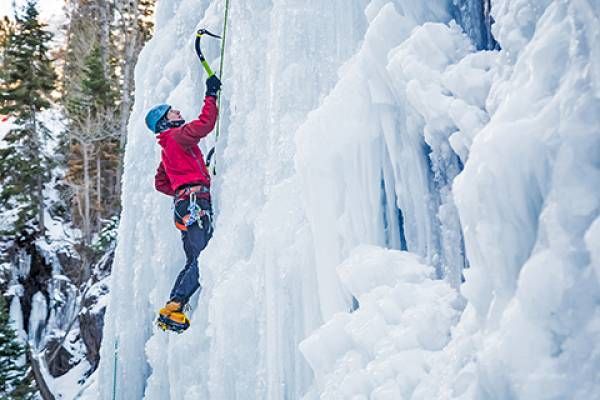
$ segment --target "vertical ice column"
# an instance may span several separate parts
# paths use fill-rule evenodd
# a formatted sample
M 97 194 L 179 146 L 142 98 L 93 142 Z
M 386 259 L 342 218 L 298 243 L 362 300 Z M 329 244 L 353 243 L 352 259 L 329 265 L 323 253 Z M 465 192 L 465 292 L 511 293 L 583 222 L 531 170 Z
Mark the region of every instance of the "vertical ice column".
M 42 341 L 44 337 L 45 327 L 47 315 L 47 308 L 48 308 L 45 296 L 40 292 L 36 292 L 32 299 L 31 310 L 29 318 L 29 340 L 32 344 L 35 350 L 43 348 L 45 344 Z
M 208 329 L 211 334 L 208 395 L 212 398 L 234 398 L 244 395 L 256 398 L 299 398 L 311 382 L 310 372 L 296 345 L 321 321 L 314 284 L 313 241 L 307 226 L 302 205 L 308 189 L 297 179 L 294 163 L 296 130 L 336 81 L 338 66 L 354 51 L 364 25 L 363 2 L 349 4 L 345 1 L 319 2 L 277 1 L 251 6 L 233 6 L 231 12 L 233 24 L 229 36 L 232 40 L 227 53 L 231 110 L 218 186 L 219 204 L 218 229 L 205 259 L 214 283 L 208 302 Z
M 23 315 L 19 296 L 14 295 L 12 299 L 10 304 L 9 315 L 9 320 L 18 338 L 22 343 L 23 346 L 25 346 L 27 341 L 27 335 L 24 329 Z M 19 365 L 25 365 L 26 361 L 26 356 L 22 355 L 18 361 Z
M 195 1 L 165 0 L 157 3 L 155 35 L 140 54 L 135 74 L 135 101 L 128 127 L 128 141 L 125 154 L 121 220 L 111 279 L 111 294 L 105 317 L 105 323 L 98 377 L 100 399 L 112 399 L 114 391 L 117 399 L 142 399 L 152 371 L 147 359 L 146 347 L 148 339 L 155 333 L 153 323 L 156 311 L 166 301 L 171 285 L 185 261 L 178 233 L 172 223 L 171 200 L 153 189 L 153 180 L 160 154 L 155 138 L 145 125 L 144 118 L 147 110 L 155 104 L 169 103 L 179 107 L 187 118 L 196 116 L 202 103 L 204 89 L 200 74 L 201 69 L 193 49 L 194 31 L 206 10 L 209 1 Z M 164 353 L 159 355 L 162 359 L 162 372 L 168 372 L 169 363 Z M 168 397 L 169 380 L 163 375 L 162 386 Z M 167 352 L 166 336 L 163 336 L 162 350 Z M 114 351 L 117 341 L 119 345 L 118 354 Z

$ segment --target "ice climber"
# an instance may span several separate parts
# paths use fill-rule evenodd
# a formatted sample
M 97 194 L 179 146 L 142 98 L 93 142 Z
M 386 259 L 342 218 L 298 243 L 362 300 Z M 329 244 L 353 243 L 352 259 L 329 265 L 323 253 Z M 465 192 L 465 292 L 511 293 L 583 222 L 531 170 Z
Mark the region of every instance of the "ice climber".
M 206 246 L 212 235 L 212 211 L 210 193 L 210 176 L 197 142 L 212 131 L 216 123 L 218 112 L 216 99 L 222 82 L 213 74 L 206 81 L 206 93 L 202 110 L 198 118 L 186 124 L 180 112 L 166 104 L 157 105 L 148 112 L 145 119 L 148 128 L 155 133 L 161 148 L 161 160 L 155 176 L 155 189 L 174 198 L 174 217 L 175 225 L 180 231 L 187 262 L 176 279 L 166 305 L 160 310 L 157 322 L 159 327 L 180 332 L 188 328 L 191 322 L 184 312 L 184 307 L 195 292 L 200 288 L 199 277 L 198 256 Z

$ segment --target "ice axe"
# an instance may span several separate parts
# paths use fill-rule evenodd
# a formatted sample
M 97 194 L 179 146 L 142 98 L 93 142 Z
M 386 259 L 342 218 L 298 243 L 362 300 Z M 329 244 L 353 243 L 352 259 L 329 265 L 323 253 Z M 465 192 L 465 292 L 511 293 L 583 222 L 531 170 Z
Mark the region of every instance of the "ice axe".
M 201 50 L 200 42 L 203 35 L 207 35 L 221 40 L 221 36 L 212 33 L 205 29 L 199 29 L 196 34 L 195 45 L 195 49 L 201 63 L 210 78 L 214 73 L 210 67 L 203 54 Z

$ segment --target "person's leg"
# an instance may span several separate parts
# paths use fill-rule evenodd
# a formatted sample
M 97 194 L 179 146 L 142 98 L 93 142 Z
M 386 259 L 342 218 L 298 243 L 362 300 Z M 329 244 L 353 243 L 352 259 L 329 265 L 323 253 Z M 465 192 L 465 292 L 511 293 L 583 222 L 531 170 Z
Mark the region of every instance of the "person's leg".
M 184 305 L 195 292 L 200 288 L 199 279 L 199 271 L 197 259 L 200 253 L 207 245 L 209 238 L 209 232 L 208 221 L 202 217 L 202 227 L 197 223 L 189 226 L 187 231 L 182 231 L 182 239 L 184 250 L 186 254 L 186 263 L 184 268 L 179 274 L 176 280 L 170 295 L 170 299 L 178 302 Z

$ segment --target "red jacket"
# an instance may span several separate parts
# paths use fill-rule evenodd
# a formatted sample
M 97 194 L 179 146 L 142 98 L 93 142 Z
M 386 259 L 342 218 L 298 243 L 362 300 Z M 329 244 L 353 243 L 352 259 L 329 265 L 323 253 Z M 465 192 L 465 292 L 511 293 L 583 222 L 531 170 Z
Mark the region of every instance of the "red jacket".
M 215 126 L 218 113 L 215 96 L 207 96 L 204 101 L 204 105 L 199 118 L 179 127 L 168 129 L 156 136 L 162 148 L 161 157 L 161 162 L 158 167 L 155 177 L 155 188 L 162 193 L 169 195 L 174 195 L 176 189 L 185 184 L 201 184 L 210 188 L 210 174 L 205 164 L 203 156 L 198 146 L 199 140 L 209 134 Z

